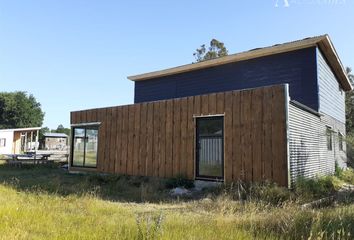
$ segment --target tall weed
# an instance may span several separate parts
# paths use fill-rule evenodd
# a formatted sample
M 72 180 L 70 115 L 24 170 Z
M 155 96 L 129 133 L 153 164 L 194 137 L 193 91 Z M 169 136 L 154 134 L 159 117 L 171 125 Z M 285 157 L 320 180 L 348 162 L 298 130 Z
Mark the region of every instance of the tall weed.
M 136 216 L 137 232 L 137 240 L 154 240 L 158 239 L 161 234 L 162 230 L 162 226 L 163 216 L 161 212 L 159 214 L 145 213 L 141 213 Z

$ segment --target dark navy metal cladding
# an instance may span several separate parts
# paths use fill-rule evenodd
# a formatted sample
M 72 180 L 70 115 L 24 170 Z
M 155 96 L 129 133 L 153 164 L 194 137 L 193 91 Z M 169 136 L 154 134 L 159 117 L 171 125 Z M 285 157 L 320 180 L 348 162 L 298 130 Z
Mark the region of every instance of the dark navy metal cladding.
M 135 82 L 135 103 L 182 97 L 217 92 L 258 87 L 285 83 L 289 83 L 289 91 L 291 99 L 295 100 L 318 111 L 318 96 L 316 54 L 316 47 L 304 49 L 247 60 L 178 74 L 147 80 Z

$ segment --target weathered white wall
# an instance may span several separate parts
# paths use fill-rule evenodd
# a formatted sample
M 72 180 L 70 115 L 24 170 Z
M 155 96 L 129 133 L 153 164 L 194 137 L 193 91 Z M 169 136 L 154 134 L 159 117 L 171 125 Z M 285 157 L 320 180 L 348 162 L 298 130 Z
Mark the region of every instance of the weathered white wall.
M 0 146 L 0 154 L 12 154 L 13 140 L 14 134 L 13 130 L 0 130 L 0 138 L 4 138 L 6 139 L 6 143 L 5 147 Z

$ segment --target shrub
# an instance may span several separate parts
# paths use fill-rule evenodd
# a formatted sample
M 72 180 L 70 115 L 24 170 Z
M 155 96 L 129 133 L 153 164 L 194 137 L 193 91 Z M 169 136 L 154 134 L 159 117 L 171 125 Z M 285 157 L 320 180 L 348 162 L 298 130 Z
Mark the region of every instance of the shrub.
M 347 151 L 347 162 L 348 166 L 354 168 L 354 136 L 352 133 L 351 135 L 347 135 L 345 141 L 346 141 Z
M 259 201 L 263 201 L 269 203 L 273 205 L 280 205 L 291 198 L 291 194 L 289 190 L 286 188 L 277 186 L 276 184 L 272 183 L 264 183 L 262 184 L 257 184 L 251 185 L 249 192 L 250 192 L 249 197 L 255 199 Z
M 119 180 L 119 179 L 123 177 L 124 176 L 109 174 L 89 174 L 88 180 L 90 181 L 88 182 L 100 184 L 105 184 L 115 182 Z
M 339 173 L 338 178 L 350 184 L 354 184 L 354 170 L 351 168 L 350 168 L 346 170 L 343 170 Z
M 194 187 L 194 182 L 191 180 L 186 179 L 184 176 L 180 175 L 174 178 L 171 178 L 166 180 L 165 187 L 169 189 L 179 187 L 184 187 L 188 189 Z
M 343 169 L 339 167 L 338 163 L 339 162 L 335 161 L 335 176 L 339 177 L 343 171 Z
M 233 200 L 250 201 L 261 201 L 273 205 L 280 205 L 286 201 L 291 200 L 292 194 L 290 190 L 284 187 L 280 187 L 274 183 L 267 182 L 259 183 L 245 183 L 240 181 L 230 184 L 221 186 L 208 191 L 208 193 L 217 196 L 223 193 L 223 195 Z
M 320 177 L 308 179 L 302 177 L 298 178 L 295 184 L 295 192 L 298 196 L 299 197 L 303 199 L 308 200 L 325 197 L 330 195 L 334 193 L 339 187 L 340 186 L 340 182 L 337 177 L 331 176 L 322 176 L 324 177 Z

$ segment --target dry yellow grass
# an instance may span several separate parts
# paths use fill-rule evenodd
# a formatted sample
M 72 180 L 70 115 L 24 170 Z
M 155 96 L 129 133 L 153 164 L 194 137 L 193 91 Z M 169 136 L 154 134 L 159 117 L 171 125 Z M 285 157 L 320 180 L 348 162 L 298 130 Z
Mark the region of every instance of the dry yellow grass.
M 37 168 L 19 169 L 0 166 L 0 233 L 0 239 L 204 239 L 302 239 L 334 238 L 351 239 L 354 229 L 354 205 L 350 204 L 315 210 L 302 210 L 298 204 L 291 202 L 285 202 L 280 208 L 266 202 L 249 201 L 243 202 L 233 200 L 226 194 L 198 200 L 180 201 L 168 199 L 163 190 L 156 188 L 156 192 L 150 191 L 146 197 L 151 202 L 142 202 L 136 180 L 114 177 L 103 178 L 95 176 L 77 175 L 70 175 L 56 168 Z

